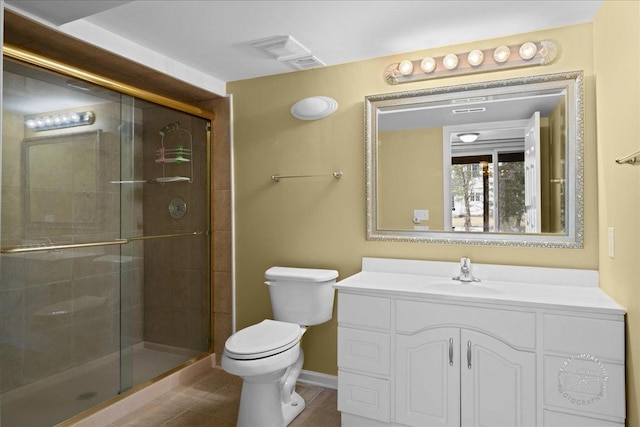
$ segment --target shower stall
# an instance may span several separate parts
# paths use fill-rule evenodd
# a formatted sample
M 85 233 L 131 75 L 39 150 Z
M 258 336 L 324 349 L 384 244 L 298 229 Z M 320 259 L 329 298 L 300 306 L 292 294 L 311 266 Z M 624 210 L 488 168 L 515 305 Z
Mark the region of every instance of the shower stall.
M 83 80 L 6 58 L 3 63 L 2 168 L 1 199 L 0 312 L 0 426 L 54 426 L 132 388 L 159 377 L 211 350 L 210 246 L 210 120 L 205 118 Z

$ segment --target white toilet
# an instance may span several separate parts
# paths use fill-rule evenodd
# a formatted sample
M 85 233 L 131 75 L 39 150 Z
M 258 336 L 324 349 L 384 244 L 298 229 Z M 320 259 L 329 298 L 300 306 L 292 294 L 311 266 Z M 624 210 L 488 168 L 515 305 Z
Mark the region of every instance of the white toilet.
M 244 379 L 237 423 L 237 427 L 284 427 L 305 409 L 305 402 L 295 390 L 296 382 L 303 364 L 303 352 L 300 346 L 300 340 L 308 326 L 324 323 L 332 318 L 334 295 L 333 286 L 339 273 L 333 270 L 279 267 L 272 267 L 265 272 L 265 277 L 269 290 L 274 320 L 266 320 L 236 332 L 226 341 L 221 363 L 224 370 Z

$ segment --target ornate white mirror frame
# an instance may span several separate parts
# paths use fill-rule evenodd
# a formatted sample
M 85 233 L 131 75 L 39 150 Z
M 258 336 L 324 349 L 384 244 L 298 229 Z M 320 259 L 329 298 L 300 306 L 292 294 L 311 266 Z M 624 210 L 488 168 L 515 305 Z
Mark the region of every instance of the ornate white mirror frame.
M 366 211 L 366 236 L 368 240 L 503 246 L 566 248 L 583 248 L 583 136 L 584 132 L 583 71 L 568 72 L 444 87 L 412 91 L 365 96 Z M 440 231 L 429 230 L 425 227 L 404 228 L 380 226 L 380 187 L 383 178 L 378 173 L 380 169 L 378 128 L 381 116 L 386 111 L 410 110 L 419 104 L 419 109 L 428 110 L 436 105 L 449 104 L 476 107 L 482 104 L 483 99 L 518 96 L 524 92 L 546 93 L 557 89 L 563 91 L 566 111 L 563 137 L 566 141 L 563 162 L 564 176 L 555 178 L 550 182 L 561 183 L 563 187 L 563 196 L 561 214 L 562 230 L 556 233 L 535 231 L 509 233 L 505 232 L 459 231 L 444 229 Z M 444 160 L 446 170 L 448 161 L 450 170 L 451 157 Z M 429 191 L 429 183 L 424 183 L 424 191 Z M 461 127 L 471 127 L 467 123 Z

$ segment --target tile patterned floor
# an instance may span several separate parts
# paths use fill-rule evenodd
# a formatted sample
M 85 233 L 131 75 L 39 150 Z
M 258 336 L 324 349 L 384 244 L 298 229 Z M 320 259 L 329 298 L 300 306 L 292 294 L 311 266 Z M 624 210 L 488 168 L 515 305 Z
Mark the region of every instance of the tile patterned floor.
M 240 379 L 223 371 L 219 368 L 215 368 L 209 373 L 188 384 L 180 386 L 162 395 L 154 401 L 115 421 L 110 427 L 152 427 L 163 426 L 184 427 L 188 426 L 231 427 L 235 426 L 242 384 Z M 290 427 L 340 427 L 340 416 L 337 410 L 337 391 L 298 383 L 296 390 L 306 400 L 307 408 L 290 425 Z

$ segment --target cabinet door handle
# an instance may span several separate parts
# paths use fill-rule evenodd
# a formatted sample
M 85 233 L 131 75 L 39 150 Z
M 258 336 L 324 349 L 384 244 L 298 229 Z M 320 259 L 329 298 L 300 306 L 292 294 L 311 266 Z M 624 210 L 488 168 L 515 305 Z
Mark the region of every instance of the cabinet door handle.
M 453 338 L 450 338 L 449 341 L 449 362 L 450 366 L 453 366 Z
M 471 361 L 472 353 L 472 344 L 470 340 L 468 340 L 467 351 L 467 355 L 468 369 L 471 369 L 472 367 Z

